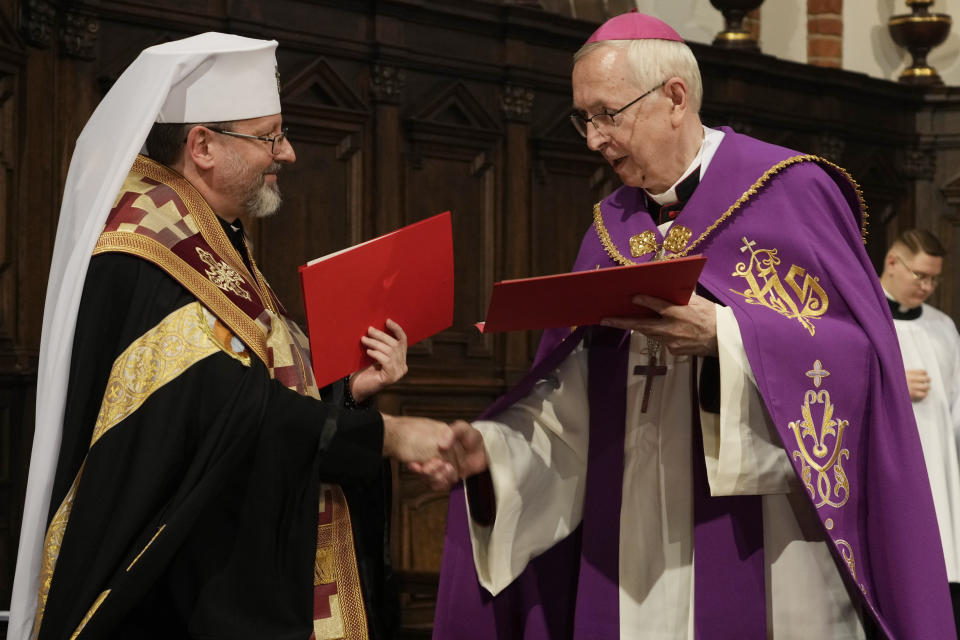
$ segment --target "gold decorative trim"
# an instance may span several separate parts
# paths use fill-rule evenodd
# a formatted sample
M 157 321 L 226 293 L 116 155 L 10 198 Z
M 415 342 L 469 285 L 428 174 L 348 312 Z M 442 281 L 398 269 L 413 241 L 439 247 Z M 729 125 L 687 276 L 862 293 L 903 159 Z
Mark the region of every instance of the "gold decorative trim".
M 716 40 L 735 41 L 744 41 L 755 40 L 755 39 L 750 32 L 728 31 L 724 31 L 717 34 L 715 38 Z
M 647 230 L 633 236 L 629 239 L 629 243 L 631 250 L 632 257 L 640 257 L 649 253 L 655 252 L 657 248 L 656 236 L 653 231 Z
M 934 14 L 925 16 L 909 15 L 892 17 L 888 21 L 888 26 L 891 26 L 908 23 L 945 23 L 952 26 L 952 17 L 946 14 Z
M 203 276 L 161 243 L 142 235 L 124 232 L 103 232 L 96 245 L 92 255 L 109 252 L 118 252 L 133 255 L 152 262 L 166 271 L 205 304 L 234 331 L 239 338 L 256 354 L 259 359 L 269 366 L 268 354 L 265 335 L 258 325 L 231 300 L 212 282 Z
M 81 621 L 77 628 L 71 636 L 70 640 L 75 640 L 83 630 L 93 616 L 111 592 L 109 589 L 101 593 L 90 609 Z
M 147 550 L 157 538 L 160 534 L 165 528 L 166 524 L 165 524 L 160 527 L 144 547 L 127 567 L 125 572 L 129 572 L 136 563 L 140 558 Z
M 225 259 L 232 268 L 240 273 L 249 281 L 262 285 L 261 278 L 254 277 L 247 268 L 245 263 L 227 236 L 215 213 L 203 197 L 187 179 L 175 171 L 145 156 L 138 155 L 131 170 L 166 185 L 176 192 L 196 222 L 202 236 L 218 255 Z M 277 312 L 269 293 L 259 288 L 257 293 L 265 307 Z
M 83 472 L 84 462 L 80 468 L 71 486 L 52 519 L 45 536 L 42 552 L 38 591 L 37 607 L 32 634 L 33 639 L 37 637 L 39 632 L 51 586 L 53 574 L 62 545 L 63 539 L 72 509 L 78 484 Z
M 329 524 L 321 525 L 318 530 L 317 551 L 315 566 L 315 580 L 331 577 L 331 569 L 337 584 L 338 599 L 343 626 L 343 635 L 335 640 L 368 640 L 368 626 L 357 566 L 349 507 L 340 487 L 336 485 L 320 484 L 321 499 L 329 490 L 331 498 L 332 520 Z M 314 624 L 315 629 L 333 628 L 317 620 Z M 317 634 L 317 640 L 334 640 L 334 638 L 326 639 Z M 319 582 L 324 585 L 330 582 Z
M 869 216 L 860 186 L 845 169 L 821 157 L 808 154 L 791 157 L 778 163 L 769 169 L 749 188 L 713 223 L 681 251 L 664 257 L 668 259 L 685 257 L 725 221 L 730 217 L 764 186 L 774 176 L 793 164 L 810 161 L 833 168 L 846 178 L 854 188 L 858 199 L 862 216 L 861 231 L 862 241 L 866 244 L 868 220 Z M 593 215 L 595 229 L 606 252 L 614 262 L 623 265 L 638 264 L 619 253 L 604 224 L 601 208 L 602 200 L 594 205 Z
M 678 253 L 682 251 L 692 235 L 692 231 L 686 227 L 675 223 L 669 229 L 663 243 L 663 248 L 672 253 Z
M 901 77 L 931 77 L 937 75 L 935 69 L 929 66 L 923 67 L 911 67 L 907 68 L 901 73 Z
M 106 387 L 103 400 L 90 443 L 90 448 L 112 428 L 138 409 L 150 395 L 177 377 L 197 362 L 221 350 L 220 344 L 210 339 L 204 329 L 206 322 L 199 302 L 192 302 L 171 313 L 156 326 L 132 343 L 115 359 Z

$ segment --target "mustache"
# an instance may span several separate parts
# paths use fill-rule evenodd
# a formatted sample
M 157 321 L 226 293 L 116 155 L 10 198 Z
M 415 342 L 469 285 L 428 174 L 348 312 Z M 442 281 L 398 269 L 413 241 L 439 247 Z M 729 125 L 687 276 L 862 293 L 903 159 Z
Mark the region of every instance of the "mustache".
M 264 172 L 265 175 L 272 174 L 276 175 L 282 170 L 283 166 L 281 163 L 274 161 L 267 168 Z

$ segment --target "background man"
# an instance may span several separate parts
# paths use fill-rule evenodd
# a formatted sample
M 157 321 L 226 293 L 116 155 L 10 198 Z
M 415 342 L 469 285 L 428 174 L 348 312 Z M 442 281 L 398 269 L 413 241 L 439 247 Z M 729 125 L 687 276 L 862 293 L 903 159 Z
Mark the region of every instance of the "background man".
M 939 282 L 946 250 L 934 234 L 922 229 L 910 229 L 901 233 L 891 245 L 884 260 L 881 283 L 889 303 L 906 370 L 906 378 L 930 480 L 956 619 L 960 621 L 960 494 L 960 466 L 956 445 L 956 435 L 960 426 L 960 336 L 952 319 L 941 311 L 925 303 Z
M 455 423 L 461 475 L 490 470 L 469 480 L 469 519 L 459 493 L 452 494 L 434 638 L 863 638 L 862 622 L 875 623 L 891 638 L 954 637 L 930 489 L 922 472 L 922 455 L 901 379 L 882 375 L 884 370 L 902 365 L 878 284 L 863 248 L 863 202 L 848 175 L 830 163 L 721 129 L 705 129 L 699 119 L 701 83 L 695 58 L 673 29 L 657 19 L 633 12 L 607 21 L 574 57 L 572 121 L 589 145 L 607 160 L 625 184 L 597 205 L 574 268 L 580 270 L 702 253 L 709 259 L 688 307 L 639 298 L 661 316 L 655 320 L 610 319 L 607 326 L 546 333 L 532 373 L 473 424 Z
M 289 318 L 252 259 L 238 220 L 241 215 L 269 215 L 281 204 L 276 174 L 296 158 L 281 121 L 274 42 L 209 33 L 147 49 L 122 75 L 94 113 L 77 142 L 67 182 L 48 289 L 38 386 L 37 425 L 8 637 L 21 640 L 37 629 L 40 638 L 363 638 L 380 633 L 383 514 L 356 508 L 378 481 L 384 454 L 405 461 L 429 459 L 451 438 L 448 426 L 434 421 L 383 416 L 372 410 L 343 411 L 336 403 L 322 402 L 310 371 L 307 339 Z M 405 373 L 405 337 L 394 323 L 389 334 L 373 331 L 363 340 L 377 364 L 353 377 L 351 392 L 361 400 Z M 145 142 L 151 157 L 136 155 Z

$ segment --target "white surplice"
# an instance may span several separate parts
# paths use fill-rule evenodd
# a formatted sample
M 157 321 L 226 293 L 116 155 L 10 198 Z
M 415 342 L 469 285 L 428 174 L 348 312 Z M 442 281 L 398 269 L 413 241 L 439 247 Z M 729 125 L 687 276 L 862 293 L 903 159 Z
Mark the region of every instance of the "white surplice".
M 905 369 L 925 369 L 930 379 L 930 387 L 927 397 L 912 403 L 931 487 L 944 553 L 949 582 L 960 582 L 960 467 L 956 442 L 957 435 L 960 431 L 960 336 L 952 319 L 942 311 L 923 303 L 920 317 L 912 320 L 894 320 Z
M 758 393 L 731 310 L 717 306 L 721 378 L 721 415 L 701 412 L 706 465 L 712 495 L 762 494 L 766 574 L 768 636 L 779 640 L 864 638 L 863 631 L 807 497 L 798 481 Z M 693 533 L 691 391 L 691 359 L 663 353 L 667 374 L 655 377 L 647 412 L 640 412 L 646 376 L 628 375 L 624 469 L 619 544 L 621 639 L 693 639 Z M 496 498 L 496 519 L 490 528 L 470 522 L 474 558 L 481 585 L 495 595 L 520 575 L 528 561 L 571 533 L 582 518 L 588 439 L 587 352 L 580 346 L 526 397 L 492 420 L 473 423 L 483 436 Z M 647 338 L 634 332 L 627 371 L 647 362 Z

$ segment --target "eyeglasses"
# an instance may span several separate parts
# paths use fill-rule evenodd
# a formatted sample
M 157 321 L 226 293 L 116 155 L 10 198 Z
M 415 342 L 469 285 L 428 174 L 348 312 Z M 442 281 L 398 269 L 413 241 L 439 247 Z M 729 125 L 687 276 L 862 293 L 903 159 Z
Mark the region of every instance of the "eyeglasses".
M 270 151 L 272 155 L 277 155 L 277 148 L 282 146 L 283 142 L 287 139 L 288 131 L 287 127 L 282 128 L 280 133 L 273 136 L 260 136 L 242 133 L 211 127 L 205 127 L 210 130 L 220 134 L 242 138 L 252 139 L 269 142 L 271 146 Z
M 594 115 L 588 118 L 577 112 L 570 113 L 570 119 L 574 127 L 581 136 L 586 138 L 588 134 L 587 123 L 591 123 L 602 135 L 605 135 L 605 130 L 608 131 L 616 127 L 615 117 L 644 98 L 665 85 L 665 81 L 652 88 L 621 108 L 613 112 L 605 112 Z
M 928 282 L 932 287 L 936 287 L 939 283 L 942 275 L 934 275 L 916 271 L 910 268 L 905 261 L 899 254 L 895 254 L 897 258 L 905 269 L 910 273 L 915 281 L 921 282 Z

